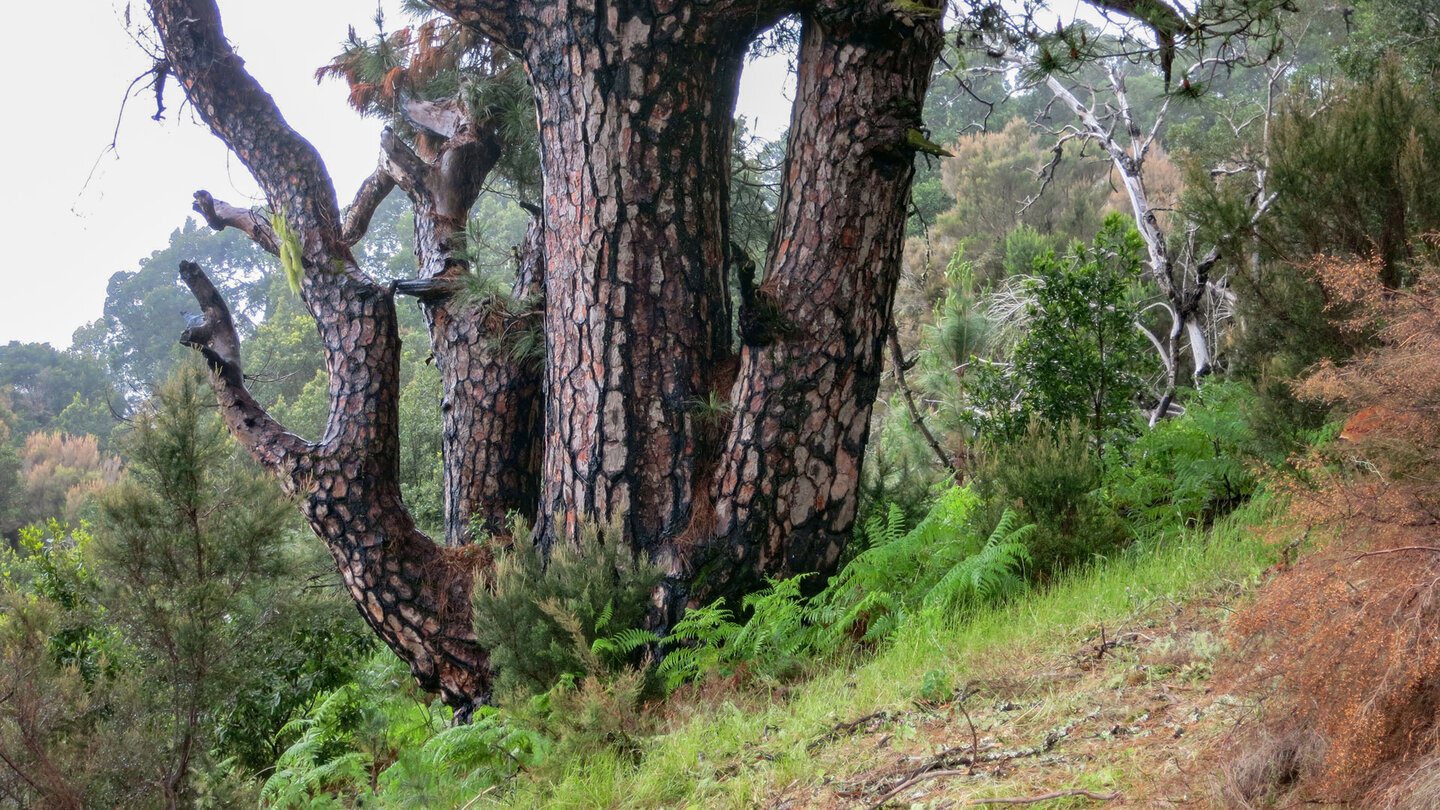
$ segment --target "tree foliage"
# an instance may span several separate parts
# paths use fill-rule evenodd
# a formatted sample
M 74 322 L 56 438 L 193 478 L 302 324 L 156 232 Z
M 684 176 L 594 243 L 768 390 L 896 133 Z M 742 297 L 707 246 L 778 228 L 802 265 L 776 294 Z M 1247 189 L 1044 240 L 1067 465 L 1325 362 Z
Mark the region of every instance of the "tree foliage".
M 1138 310 L 1134 293 L 1142 258 L 1139 235 L 1118 215 L 1111 216 L 1090 247 L 1076 244 L 1063 259 L 1051 253 L 1036 260 L 1032 277 L 1017 280 L 1022 303 L 1013 307 L 1013 317 L 1024 318 L 1023 334 L 1008 353 L 1008 363 L 980 363 L 965 379 L 971 406 L 968 418 L 978 433 L 997 442 L 1017 438 L 1033 419 L 1054 427 L 1076 420 L 1087 427 L 1100 454 L 1117 433 L 1128 431 L 1148 354 L 1136 326 Z

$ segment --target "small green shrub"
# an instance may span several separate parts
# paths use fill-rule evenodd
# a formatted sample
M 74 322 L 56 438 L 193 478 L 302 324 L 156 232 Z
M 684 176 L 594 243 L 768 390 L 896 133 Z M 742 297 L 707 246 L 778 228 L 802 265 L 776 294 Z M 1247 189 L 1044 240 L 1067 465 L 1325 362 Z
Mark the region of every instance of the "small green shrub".
M 602 674 L 596 670 L 617 671 L 634 660 L 641 644 L 625 630 L 643 625 L 650 595 L 660 576 L 657 568 L 623 548 L 617 533 L 586 526 L 577 545 L 559 543 L 549 550 L 548 560 L 524 525 L 515 525 L 513 546 L 496 551 L 493 582 L 489 588 L 477 588 L 473 600 L 475 630 L 479 643 L 489 650 L 498 694 L 507 699 L 547 692 L 566 676 L 577 677 Z
M 1102 467 L 1087 427 L 1077 422 L 1056 429 L 1038 422 L 1032 422 L 1013 442 L 991 448 L 975 470 L 981 492 L 986 498 L 986 508 L 996 523 L 1001 522 L 998 514 L 1010 508 L 1036 527 L 1026 542 L 1031 555 L 1032 572 L 1045 577 L 1064 567 L 1118 550 L 1130 539 L 1129 531 L 1102 497 Z

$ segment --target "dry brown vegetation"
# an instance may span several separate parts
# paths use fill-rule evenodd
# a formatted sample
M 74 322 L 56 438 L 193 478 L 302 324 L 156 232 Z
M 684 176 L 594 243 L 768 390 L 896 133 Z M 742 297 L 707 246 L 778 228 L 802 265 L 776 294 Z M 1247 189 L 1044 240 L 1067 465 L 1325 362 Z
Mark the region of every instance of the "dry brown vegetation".
M 1440 270 L 1432 261 L 1416 265 L 1414 283 L 1400 291 L 1381 286 L 1379 262 L 1318 259 L 1311 266 L 1335 309 L 1347 309 L 1347 328 L 1374 334 L 1377 346 L 1343 367 L 1324 364 L 1298 387 L 1300 395 L 1342 405 L 1357 413 L 1345 438 L 1299 462 L 1297 475 L 1279 483 L 1292 495 L 1294 525 L 1313 542 L 1312 550 L 1274 580 L 1232 625 L 1239 651 L 1223 674 L 1238 686 L 1263 696 L 1260 715 L 1225 766 L 1227 800 L 1234 806 L 1288 805 L 1298 802 L 1350 803 L 1367 808 L 1423 808 L 1440 806 L 1435 755 L 1440 739 L 1440 635 L 1440 432 Z

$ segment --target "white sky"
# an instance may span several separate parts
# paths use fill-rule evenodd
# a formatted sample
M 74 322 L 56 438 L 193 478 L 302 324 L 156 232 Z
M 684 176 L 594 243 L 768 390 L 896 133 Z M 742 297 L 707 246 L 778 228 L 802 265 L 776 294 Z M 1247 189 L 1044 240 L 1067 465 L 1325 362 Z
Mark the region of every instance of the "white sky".
M 241 164 L 180 104 L 182 97 L 172 82 L 167 90 L 167 120 L 155 123 L 153 94 L 142 92 L 126 105 L 115 152 L 107 153 L 122 98 L 131 80 L 151 67 L 144 53 L 126 35 L 122 20 L 125 2 L 88 0 L 76 17 L 57 22 L 54 6 L 28 2 L 8 11 L 10 43 L 12 73 L 6 125 L 0 127 L 0 154 L 6 155 L 9 192 L 0 217 L 0 344 L 13 340 L 68 346 L 74 329 L 101 316 L 108 278 L 116 271 L 137 269 L 139 260 L 160 249 L 190 211 L 191 193 L 202 188 L 236 205 L 259 204 L 257 189 Z M 339 51 L 350 23 L 364 36 L 372 31 L 376 0 L 220 0 L 226 34 L 261 84 L 272 94 L 289 122 L 315 145 L 326 162 L 343 205 L 377 163 L 380 122 L 362 119 L 345 104 L 346 88 L 337 80 L 316 86 L 313 71 Z M 786 63 L 778 58 L 750 66 L 742 83 L 740 112 L 750 118 L 760 134 L 773 138 L 788 122 L 788 100 L 780 94 Z M 144 0 L 136 0 L 131 11 L 137 22 L 145 12 Z M 403 18 L 391 13 L 386 28 L 400 27 Z M 398 0 L 383 0 L 386 9 L 398 8 Z

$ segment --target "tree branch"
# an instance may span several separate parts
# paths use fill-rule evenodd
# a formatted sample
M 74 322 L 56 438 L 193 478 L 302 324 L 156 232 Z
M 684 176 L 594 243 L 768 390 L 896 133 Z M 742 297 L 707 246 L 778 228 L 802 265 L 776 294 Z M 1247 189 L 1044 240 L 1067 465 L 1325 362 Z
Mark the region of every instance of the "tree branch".
M 200 190 L 194 193 L 194 202 L 191 208 L 201 215 L 209 227 L 218 232 L 230 227 L 242 231 L 263 249 L 274 255 L 279 254 L 279 242 L 269 222 L 252 210 L 239 208 L 223 201 L 215 200 L 208 191 Z
M 511 9 L 512 3 L 501 0 L 429 0 L 430 6 L 505 47 L 516 50 L 521 47 L 523 28 Z
M 284 213 L 290 226 L 300 235 L 306 264 L 326 267 L 332 258 L 349 258 L 340 236 L 340 219 L 334 189 L 322 161 L 315 148 L 288 125 L 270 95 L 250 76 L 224 36 L 216 0 L 150 0 L 151 14 L 171 67 L 198 115 L 252 173 L 276 211 Z
M 953 474 L 958 473 L 955 463 L 945 451 L 928 427 L 915 402 L 914 396 L 905 378 L 905 363 L 897 332 L 892 326 L 889 335 L 889 343 L 896 380 L 905 400 L 913 423 L 921 433 L 943 467 Z
M 406 193 L 418 207 L 422 202 L 418 197 L 433 198 L 434 167 L 423 159 L 387 126 L 382 132 L 380 145 L 385 157 L 383 169 Z
M 417 100 L 408 100 L 402 105 L 401 112 L 406 121 L 417 128 L 421 128 L 446 138 L 453 138 L 467 122 L 468 118 L 457 97 L 441 102 Z
M 293 492 L 296 483 L 290 476 L 300 458 L 309 452 L 310 446 L 282 426 L 258 404 L 245 386 L 240 358 L 239 341 L 228 306 L 209 278 L 197 264 L 184 260 L 179 267 L 180 277 L 191 291 L 201 308 L 205 324 L 188 328 L 182 334 L 179 342 L 198 350 L 205 358 L 212 373 L 218 400 L 225 420 L 239 442 L 253 458 L 272 472 L 278 474 Z
M 374 213 L 396 185 L 394 177 L 383 167 L 373 172 L 362 184 L 356 195 L 355 199 L 346 211 L 342 231 L 342 241 L 348 246 L 354 246 L 367 232 Z

